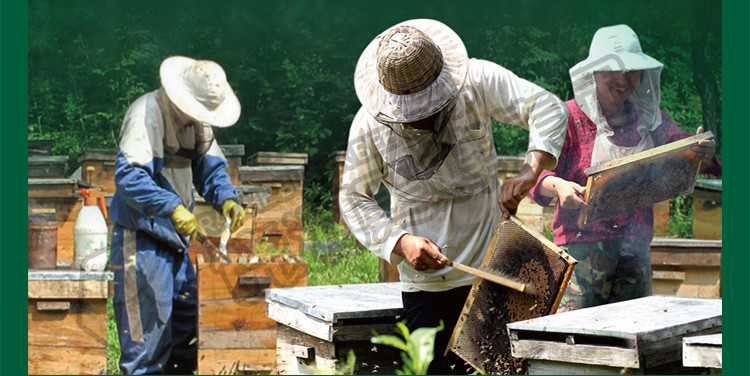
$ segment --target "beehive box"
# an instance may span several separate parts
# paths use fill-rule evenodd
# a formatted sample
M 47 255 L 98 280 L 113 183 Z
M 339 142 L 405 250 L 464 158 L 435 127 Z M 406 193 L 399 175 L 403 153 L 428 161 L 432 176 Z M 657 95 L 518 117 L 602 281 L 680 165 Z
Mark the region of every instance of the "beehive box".
M 58 222 L 57 255 L 58 265 L 63 266 L 69 265 L 73 262 L 74 242 L 74 230 L 75 222 L 82 206 L 82 202 L 79 198 L 76 181 L 70 179 L 28 179 L 28 209 L 43 208 L 50 208 L 55 209 L 56 219 Z
M 529 374 L 619 374 L 625 373 L 654 374 L 680 372 L 682 367 L 682 338 L 688 336 L 721 332 L 722 324 L 722 300 L 655 296 L 651 296 L 611 304 L 581 309 L 544 317 L 507 324 L 513 357 L 529 359 Z
M 307 264 L 297 256 L 275 254 L 271 255 L 247 255 L 229 254 L 235 263 L 226 264 L 211 260 L 203 255 L 198 255 L 196 264 L 198 284 L 198 374 L 275 374 L 276 344 L 275 322 L 266 317 L 266 302 L 264 296 L 266 288 L 277 288 L 307 285 Z
M 722 240 L 659 238 L 654 238 L 651 243 L 652 289 L 654 295 L 663 295 L 700 298 L 720 298 L 722 283 Z
M 56 270 L 28 270 L 28 374 L 106 374 L 107 315 L 106 310 L 107 298 L 111 296 L 113 276 L 111 272 L 91 272 Z
M 248 164 L 252 166 L 265 166 L 288 165 L 292 165 L 296 166 L 303 165 L 307 165 L 308 161 L 308 157 L 306 153 L 289 153 L 273 152 L 261 151 L 263 152 L 258 152 L 252 155 L 248 158 Z
M 113 149 L 90 149 L 79 154 L 78 161 L 81 166 L 81 180 L 91 184 L 103 187 L 103 192 L 111 194 L 115 193 L 115 184 L 114 180 L 115 172 L 115 163 L 117 154 L 117 150 Z M 88 167 L 93 167 L 94 171 L 90 176 L 87 172 Z
M 708 368 L 715 369 L 721 369 L 723 364 L 722 359 L 722 333 L 708 335 L 683 338 L 683 350 L 682 355 L 683 366 L 688 367 Z
M 505 327 L 512 322 L 552 314 L 556 311 L 576 262 L 573 258 L 516 217 L 512 216 L 507 220 L 501 222 L 496 229 L 481 265 L 481 269 L 491 269 L 526 283 L 533 284 L 540 296 L 531 296 L 479 278 L 475 280 L 446 350 L 452 350 L 474 368 L 483 372 L 495 374 L 524 373 L 525 365 L 522 361 L 511 356 L 510 343 Z
M 262 238 L 277 250 L 286 250 L 293 254 L 301 254 L 303 247 L 302 222 L 302 212 L 304 165 L 296 166 L 244 166 L 240 168 L 240 179 L 243 184 L 256 185 L 267 187 L 271 189 L 269 204 L 259 205 L 256 220 L 256 233 L 258 238 Z
M 700 239 L 722 239 L 722 179 L 698 179 L 693 192 L 693 238 Z
M 356 360 L 353 374 L 395 374 L 396 370 L 401 368 L 399 350 L 388 346 L 374 345 L 369 340 L 375 334 L 394 334 L 395 325 L 402 310 L 400 283 L 378 283 L 372 284 L 337 285 L 267 290 L 267 316 L 277 322 L 277 366 L 279 374 L 335 374 L 337 364 L 345 364 L 350 350 L 354 353 Z
M 28 139 L 28 156 L 47 156 L 51 154 L 51 150 L 55 144 L 55 140 L 50 138 L 45 139 Z
M 61 178 L 65 177 L 68 165 L 68 156 L 28 156 L 28 178 Z
M 584 200 L 587 204 L 581 211 L 578 222 L 579 227 L 652 205 L 665 200 L 692 193 L 701 161 L 695 158 L 690 148 L 699 142 L 714 137 L 710 131 L 702 134 L 677 141 L 586 169 L 585 172 L 588 177 Z
M 227 145 L 219 145 L 225 158 L 226 158 L 228 162 L 228 166 L 226 169 L 226 171 L 230 177 L 233 185 L 240 185 L 239 174 L 239 169 L 242 164 L 242 159 L 245 154 L 245 149 L 244 145 L 240 144 L 229 144 Z

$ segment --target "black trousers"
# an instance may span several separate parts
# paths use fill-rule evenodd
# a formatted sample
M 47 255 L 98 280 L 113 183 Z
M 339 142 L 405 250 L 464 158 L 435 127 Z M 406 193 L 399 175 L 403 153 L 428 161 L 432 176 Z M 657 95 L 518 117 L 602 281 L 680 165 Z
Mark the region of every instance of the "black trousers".
M 435 341 L 434 358 L 428 369 L 428 374 L 441 374 L 445 375 L 456 374 L 467 374 L 467 369 L 472 368 L 453 352 L 449 352 L 447 356 L 443 355 L 464 305 L 470 293 L 471 285 L 440 292 L 428 292 L 424 291 L 412 292 L 402 292 L 403 308 L 402 316 L 406 321 L 406 325 L 411 332 L 422 327 L 437 327 L 442 319 L 444 323 L 444 330 L 437 332 Z

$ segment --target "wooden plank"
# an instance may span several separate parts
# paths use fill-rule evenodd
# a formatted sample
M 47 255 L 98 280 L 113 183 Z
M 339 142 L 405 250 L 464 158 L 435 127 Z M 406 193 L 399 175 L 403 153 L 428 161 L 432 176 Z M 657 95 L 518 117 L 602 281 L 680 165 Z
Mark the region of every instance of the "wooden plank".
M 306 375 L 315 374 L 317 371 L 324 374 L 334 374 L 335 368 L 337 362 L 335 345 L 331 342 L 323 340 L 285 325 L 279 324 L 277 328 L 276 364 L 279 374 Z M 294 346 L 308 346 L 314 348 L 312 358 L 299 358 L 292 348 Z
M 277 322 L 281 326 L 286 326 L 306 334 L 329 342 L 333 342 L 333 330 L 330 323 L 318 317 L 314 317 L 297 309 L 278 302 L 269 300 L 267 296 L 267 308 L 266 315 Z
M 542 360 L 553 360 L 558 361 L 562 359 L 568 362 L 615 367 L 640 368 L 638 353 L 635 349 L 616 347 L 588 345 L 580 345 L 572 346 L 565 343 L 556 343 L 544 341 L 530 340 L 519 340 L 511 342 L 511 354 L 515 357 Z
M 106 299 L 109 295 L 110 289 L 108 281 L 89 280 L 77 281 L 50 281 L 28 280 L 28 299 Z
M 200 300 L 198 306 L 198 321 L 199 329 L 201 333 L 209 331 L 248 330 L 269 329 L 274 328 L 275 322 L 265 316 L 266 308 L 266 304 L 264 298 L 249 298 L 240 300 L 222 300 L 204 301 Z
M 308 157 L 306 153 L 291 153 L 269 152 L 258 152 L 248 157 L 248 163 L 252 165 L 306 165 L 308 161 Z
M 255 184 L 263 182 L 272 182 L 295 181 L 300 182 L 304 180 L 304 166 L 241 166 L 239 170 L 240 181 L 244 184 Z
M 274 349 L 252 349 L 248 350 L 240 349 L 198 349 L 198 361 L 197 374 L 262 374 L 266 375 L 275 373 L 275 361 L 276 353 Z
M 530 359 L 528 362 L 528 375 L 619 375 L 644 374 L 641 369 L 603 366 L 599 365 L 582 364 L 563 362 Z
M 31 299 L 28 302 L 28 344 L 33 345 L 60 347 L 77 347 L 100 348 L 106 347 L 107 329 L 106 303 L 106 299 L 94 300 L 50 301 L 39 301 Z M 39 309 L 39 304 L 45 305 L 50 303 L 65 304 L 70 308 L 65 310 L 49 310 Z
M 294 258 L 294 262 L 246 263 L 223 264 L 199 262 L 197 266 L 198 274 L 198 286 L 200 293 L 200 299 L 204 301 L 220 299 L 239 299 L 252 296 L 263 296 L 265 286 L 241 285 L 239 279 L 244 276 L 266 276 L 271 278 L 270 288 L 280 288 L 300 286 L 306 286 L 308 282 L 308 270 L 307 265 L 301 258 Z
M 722 368 L 722 333 L 716 334 L 683 338 L 683 365 L 687 367 L 716 368 Z
M 641 360 L 641 364 L 643 368 L 655 368 L 667 364 L 682 364 L 682 357 L 683 337 L 687 336 L 708 334 L 721 332 L 721 326 L 704 328 L 696 324 L 689 324 L 685 327 L 674 328 L 669 335 L 657 340 L 653 340 L 645 338 L 639 344 L 639 352 Z
M 106 348 L 55 347 L 28 345 L 28 374 L 35 374 L 59 375 L 70 374 L 91 374 L 93 375 L 106 373 Z
M 579 227 L 601 220 L 609 218 L 692 192 L 700 165 L 700 160 L 696 159 L 690 150 L 691 146 L 714 136 L 708 132 L 703 134 L 687 138 L 586 169 L 585 173 L 589 176 L 586 189 L 585 200 L 588 205 L 581 210 L 578 223 Z
M 688 251 L 684 252 L 665 252 L 652 250 L 651 255 L 651 264 L 654 265 L 677 266 L 693 266 L 716 267 L 721 267 L 722 253 L 712 253 L 692 252 Z
M 721 252 L 722 246 L 722 240 L 694 239 L 671 238 L 659 237 L 654 237 L 651 243 L 651 249 L 664 248 L 674 248 L 679 249 L 683 248 L 690 249 L 697 249 L 703 251 L 713 250 L 715 252 Z
M 672 271 L 652 270 L 652 279 L 670 280 L 681 281 L 685 280 L 686 273 L 681 271 Z
M 200 331 L 198 336 L 200 349 L 274 349 L 276 345 L 276 329 L 270 329 L 248 330 L 242 331 Z

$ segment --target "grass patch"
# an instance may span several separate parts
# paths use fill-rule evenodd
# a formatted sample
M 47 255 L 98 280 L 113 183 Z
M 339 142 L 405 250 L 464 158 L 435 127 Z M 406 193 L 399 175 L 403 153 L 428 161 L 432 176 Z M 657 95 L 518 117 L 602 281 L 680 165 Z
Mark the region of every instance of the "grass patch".
M 120 375 L 121 373 L 119 368 L 120 348 L 119 339 L 114 316 L 113 299 L 109 298 L 107 301 L 107 359 L 106 370 L 108 375 Z

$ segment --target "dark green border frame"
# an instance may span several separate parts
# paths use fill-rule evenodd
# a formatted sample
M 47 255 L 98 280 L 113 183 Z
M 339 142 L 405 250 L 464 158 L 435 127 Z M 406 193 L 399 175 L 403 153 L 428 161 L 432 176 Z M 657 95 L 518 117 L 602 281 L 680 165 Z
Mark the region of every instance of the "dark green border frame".
M 0 3 L 0 28 L 1 64 L 0 81 L 2 104 L 0 108 L 0 221 L 0 361 L 0 374 L 26 374 L 27 349 L 22 323 L 26 322 L 23 308 L 25 279 L 22 274 L 26 263 L 27 238 L 22 235 L 26 230 L 24 218 L 27 193 L 22 184 L 28 173 L 22 159 L 27 153 L 26 130 L 22 125 L 27 122 L 27 68 L 28 14 L 26 1 L 7 0 Z M 750 144 L 749 112 L 750 63 L 748 51 L 750 44 L 750 7 L 745 0 L 725 0 L 723 4 L 723 47 L 724 55 L 723 106 L 724 124 L 730 136 L 724 139 L 724 159 L 726 188 L 723 192 L 726 198 L 724 226 L 724 285 L 725 323 L 730 330 L 725 332 L 724 347 L 725 373 L 743 375 L 749 374 L 750 303 L 749 284 L 750 264 L 748 235 L 750 235 L 750 204 L 748 197 L 750 155 L 747 151 Z
M 0 5 L 0 45 L 2 49 L 0 53 L 0 83 L 2 103 L 0 109 L 0 285 L 2 292 L 0 299 L 0 374 L 11 375 L 25 374 L 27 366 L 27 332 L 23 330 L 27 320 L 24 307 L 27 278 L 23 278 L 23 272 L 27 264 L 26 210 L 27 192 L 22 183 L 27 177 L 26 164 L 22 163 L 24 155 L 27 155 L 26 130 L 22 125 L 27 123 L 27 48 L 27 3 L 22 1 L 3 1 Z

